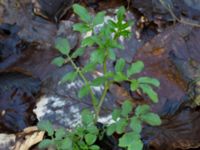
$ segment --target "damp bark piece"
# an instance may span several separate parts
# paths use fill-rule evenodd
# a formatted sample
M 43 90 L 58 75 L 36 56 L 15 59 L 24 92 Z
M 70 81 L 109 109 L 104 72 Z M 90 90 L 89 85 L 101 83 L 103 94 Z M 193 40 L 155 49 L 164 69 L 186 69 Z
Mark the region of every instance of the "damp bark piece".
M 46 46 L 53 45 L 57 29 L 55 24 L 40 17 L 35 16 L 32 11 L 32 2 L 29 0 L 16 1 L 4 0 L 2 6 L 2 19 L 1 17 L 2 22 L 8 23 L 11 24 L 15 24 L 20 27 L 20 31 L 18 33 L 19 38 L 31 43 L 32 42 L 36 42 L 41 43 Z
M 175 19 L 170 13 L 168 9 L 165 8 L 170 8 L 171 11 L 178 17 L 186 17 L 191 19 L 200 20 L 199 11 L 200 13 L 200 2 L 196 0 L 190 0 L 192 1 L 185 0 L 181 1 L 177 0 L 150 0 L 152 1 L 146 0 L 142 1 L 138 0 L 133 0 L 131 1 L 132 7 L 137 9 L 147 17 L 151 21 L 156 20 L 154 19 L 159 19 L 167 21 L 172 21 Z
M 21 73 L 13 72 L 9 72 L 7 73 L 0 73 L 0 116 L 1 114 L 0 121 L 0 132 L 3 133 L 13 133 L 18 132 L 29 126 L 34 125 L 37 123 L 37 119 L 35 114 L 33 112 L 36 102 L 36 97 L 40 89 L 40 80 L 33 78 L 30 76 Z
M 71 7 L 73 3 L 77 2 L 79 0 L 33 0 L 34 8 L 34 12 L 35 14 L 40 16 L 46 19 L 48 19 L 52 21 L 57 22 L 61 19 L 66 15 L 68 14 L 68 17 L 71 11 Z
M 15 24 L 1 24 L 0 27 L 0 70 L 5 68 L 12 64 L 13 63 L 19 58 L 22 51 L 26 48 L 27 44 L 27 43 L 20 39 L 18 35 L 19 30 L 20 32 L 20 27 Z
M 198 42 L 200 30 L 198 28 L 194 28 L 190 26 L 186 26 L 181 24 L 176 25 L 168 28 L 164 31 L 166 32 L 161 33 L 156 36 L 151 40 L 144 45 L 141 49 L 139 49 L 134 58 L 134 60 L 140 60 L 144 61 L 145 67 L 146 68 L 142 75 L 155 77 L 159 79 L 161 83 L 160 87 L 158 90 L 160 100 L 159 104 L 164 104 L 167 99 L 172 100 L 180 100 L 185 94 L 187 90 L 187 85 L 190 81 L 194 80 L 200 76 L 199 65 L 200 67 L 199 58 L 200 53 L 198 48 L 200 43 Z
M 200 115 L 199 110 L 197 110 L 190 108 L 186 107 L 182 107 L 175 115 L 171 115 L 171 117 L 167 118 L 163 117 L 162 120 L 162 125 L 158 127 L 153 127 L 145 126 L 142 134 L 143 136 L 143 140 L 145 144 L 145 150 L 152 150 L 150 149 L 157 150 L 174 150 L 181 149 L 179 150 L 194 149 L 198 149 L 200 146 L 200 137 L 198 133 L 200 132 L 200 126 L 199 128 L 200 119 Z M 173 105 L 172 103 L 172 107 L 174 107 Z
M 139 50 L 134 59 L 142 59 L 147 69 L 144 75 L 151 75 L 158 78 L 161 83 L 160 89 L 158 91 L 160 100 L 159 105 L 161 111 L 154 109 L 152 110 L 159 112 L 162 117 L 163 122 L 160 127 L 144 127 L 143 138 L 146 145 L 147 150 L 151 149 L 160 150 L 172 150 L 179 149 L 183 150 L 187 149 L 198 148 L 200 147 L 200 142 L 198 132 L 200 131 L 199 124 L 200 119 L 198 106 L 192 109 L 190 105 L 194 100 L 194 98 L 200 96 L 194 94 L 199 94 L 196 79 L 200 77 L 199 66 L 200 66 L 199 57 L 200 53 L 198 47 L 200 46 L 198 41 L 200 29 L 189 26 L 187 26 L 180 24 L 178 24 L 168 28 L 165 32 L 156 35 L 152 40 L 148 42 Z M 187 84 L 194 81 L 194 86 L 189 86 L 189 89 L 186 90 Z

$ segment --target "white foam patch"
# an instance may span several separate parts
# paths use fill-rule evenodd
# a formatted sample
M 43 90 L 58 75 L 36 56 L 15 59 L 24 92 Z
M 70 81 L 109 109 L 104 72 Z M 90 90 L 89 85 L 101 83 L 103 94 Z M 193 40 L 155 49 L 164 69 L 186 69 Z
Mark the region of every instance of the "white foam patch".
M 54 108 L 58 107 L 61 107 L 65 105 L 66 103 L 66 101 L 59 99 L 61 98 L 55 97 L 51 97 L 52 100 L 53 98 L 54 103 L 53 101 L 52 107 L 56 107 Z
M 48 96 L 45 96 L 41 97 L 39 102 L 37 104 L 37 108 L 33 111 L 36 113 L 37 117 L 39 120 L 45 116 L 45 115 L 50 114 L 55 114 L 60 118 L 59 122 L 62 123 L 66 125 L 71 125 L 69 126 L 73 127 L 80 123 L 81 118 L 80 111 L 79 107 L 74 106 L 70 106 L 69 109 L 69 114 L 66 114 L 65 110 L 61 108 L 57 110 L 53 111 L 50 109 L 48 109 L 47 105 L 49 102 L 52 103 L 51 106 L 52 107 L 56 108 L 65 106 L 66 105 L 67 105 L 66 101 L 60 98 L 55 96 L 51 96 L 47 97 Z
M 68 109 L 71 109 L 68 111 L 72 112 L 70 113 L 72 116 L 67 117 L 63 119 L 63 123 L 71 126 L 72 128 L 77 126 L 77 125 L 81 123 L 81 119 L 80 110 L 78 107 L 72 106 Z M 73 119 L 74 120 L 71 119 L 72 117 Z
M 6 149 L 12 149 L 7 147 L 9 146 L 13 146 L 11 144 L 15 142 L 16 136 L 13 134 L 0 134 L 0 149 L 3 149 L 1 150 Z
M 56 115 L 56 119 L 59 120 L 59 124 L 60 123 L 67 126 L 74 127 L 81 123 L 81 107 L 80 109 L 79 105 L 71 105 L 74 103 L 71 101 L 67 101 L 61 97 L 54 95 L 48 96 L 50 95 L 45 95 L 41 97 L 39 101 L 36 105 L 36 109 L 34 111 L 36 114 L 38 119 L 40 120 L 46 116 L 48 116 L 48 117 L 52 115 L 53 119 Z M 77 80 L 69 84 L 66 84 L 65 89 L 65 91 L 69 91 L 68 90 L 72 91 L 72 89 L 76 89 L 75 90 L 79 88 L 83 85 L 83 81 L 81 80 Z M 112 116 L 109 116 L 105 117 L 101 117 L 99 120 L 100 122 L 105 123 L 109 123 L 111 119 L 112 121 Z M 103 86 L 98 86 L 100 87 L 91 87 L 95 94 L 96 93 L 102 93 L 102 92 L 104 88 Z M 67 106 L 68 107 L 66 111 L 65 106 Z M 107 101 L 108 99 L 104 100 Z
M 56 110 L 55 113 L 59 115 L 63 115 L 64 113 L 64 112 L 61 108 L 60 110 Z
M 77 80 L 73 82 L 66 85 L 66 89 L 76 88 L 80 88 L 85 84 L 81 81 L 83 80 Z M 101 93 L 103 91 L 104 87 L 102 86 L 94 86 L 96 87 L 92 86 L 91 89 L 92 87 L 93 92 L 97 93 Z
M 80 111 L 78 107 L 72 106 L 70 108 L 70 112 L 75 113 L 76 113 Z
M 101 117 L 99 118 L 98 121 L 99 122 L 103 124 L 110 124 L 114 122 L 112 119 L 112 115 L 107 115 L 109 116 Z
M 42 117 L 46 115 L 44 114 L 48 114 L 55 113 L 55 112 L 59 114 L 64 114 L 63 110 L 62 109 L 58 110 L 57 109 L 54 113 L 52 110 L 48 109 L 47 105 L 50 101 L 51 105 L 51 107 L 56 108 L 60 108 L 65 106 L 66 105 L 66 101 L 56 96 L 52 96 L 46 97 L 48 96 L 42 96 L 39 101 L 36 105 L 36 109 L 34 109 L 34 111 L 36 114 L 38 119 L 42 118 Z
M 70 83 L 66 85 L 66 88 L 69 89 L 73 88 L 82 87 L 83 86 L 83 82 L 81 80 L 77 80 L 75 81 Z
M 42 96 L 39 101 L 36 105 L 36 109 L 33 110 L 37 116 L 38 119 L 42 118 L 42 117 L 47 113 L 48 109 L 46 105 L 48 104 L 49 98 L 45 96 Z
M 96 86 L 94 87 L 95 86 L 91 87 L 93 91 L 93 92 L 97 93 L 95 92 L 99 93 L 103 93 L 102 92 L 104 88 L 103 86 Z

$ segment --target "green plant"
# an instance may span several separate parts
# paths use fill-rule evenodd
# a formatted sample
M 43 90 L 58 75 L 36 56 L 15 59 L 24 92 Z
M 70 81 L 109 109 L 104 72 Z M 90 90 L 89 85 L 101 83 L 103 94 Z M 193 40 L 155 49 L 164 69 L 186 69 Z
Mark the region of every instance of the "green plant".
M 94 116 L 89 110 L 85 109 L 86 110 L 83 110 L 81 114 L 82 118 L 82 124 L 73 129 L 73 132 L 65 130 L 64 128 L 54 129 L 52 125 L 49 121 L 45 121 L 39 122 L 38 127 L 41 130 L 46 131 L 48 135 L 51 138 L 45 139 L 39 144 L 39 148 L 45 148 L 51 146 L 52 146 L 59 150 L 78 150 L 82 149 L 87 150 L 98 150 L 100 149 L 98 145 L 95 145 L 95 143 L 101 132 L 94 123 Z
M 144 69 L 144 65 L 142 61 L 137 61 L 128 66 L 123 58 L 116 60 L 115 49 L 123 49 L 123 46 L 117 41 L 121 37 L 128 38 L 131 32 L 130 28 L 133 22 L 129 21 L 125 21 L 125 8 L 121 6 L 117 12 L 117 17 L 116 21 L 110 20 L 104 23 L 105 12 L 100 12 L 95 16 L 93 18 L 85 8 L 77 4 L 73 5 L 74 11 L 79 17 L 82 22 L 78 23 L 73 26 L 74 31 L 77 31 L 83 34 L 91 31 L 91 35 L 86 37 L 82 40 L 80 48 L 71 54 L 70 50 L 70 46 L 67 40 L 59 37 L 56 42 L 56 47 L 62 56 L 58 57 L 53 60 L 53 63 L 59 67 L 63 66 L 66 63 L 70 62 L 74 69 L 73 71 L 64 75 L 60 82 L 61 83 L 74 81 L 78 76 L 82 79 L 84 83 L 83 87 L 79 90 L 78 95 L 81 99 L 85 96 L 90 95 L 93 106 L 94 114 L 87 110 L 82 111 L 82 123 L 70 132 L 69 131 L 57 142 L 56 136 L 52 135 L 52 129 L 50 135 L 53 142 L 49 144 L 55 145 L 57 149 L 63 149 L 61 145 L 65 145 L 67 150 L 74 149 L 72 150 L 81 149 L 100 149 L 95 143 L 97 139 L 102 139 L 100 132 L 96 125 L 100 114 L 101 108 L 111 84 L 123 82 L 125 81 L 130 83 L 130 89 L 135 92 L 139 90 L 148 95 L 152 102 L 157 103 L 158 99 L 157 93 L 153 90 L 152 86 L 158 87 L 160 83 L 155 78 L 145 77 L 134 78 L 135 74 L 139 73 Z M 130 150 L 134 149 L 139 150 L 143 148 L 143 144 L 140 138 L 140 133 L 142 129 L 142 124 L 145 123 L 152 125 L 159 125 L 161 122 L 159 116 L 151 112 L 149 105 L 141 105 L 135 108 L 135 114 L 132 113 L 133 109 L 132 103 L 126 99 L 121 108 L 115 109 L 112 113 L 112 117 L 115 122 L 107 126 L 106 133 L 111 136 L 115 131 L 119 134 L 125 133 L 119 140 L 119 146 L 127 148 Z M 83 67 L 79 67 L 75 64 L 74 59 L 83 55 L 86 48 L 93 46 L 97 49 L 91 52 L 89 62 Z M 90 80 L 85 75 L 96 70 L 97 66 L 101 67 L 103 75 Z M 104 89 L 100 98 L 98 99 L 92 89 L 94 87 L 103 85 Z M 116 61 L 115 67 L 113 71 L 108 70 L 107 65 L 108 61 Z M 95 27 L 101 25 L 99 32 L 95 32 Z M 40 145 L 48 145 L 43 141 Z M 47 129 L 43 128 L 39 128 L 47 131 L 49 133 Z M 59 130 L 54 133 L 55 135 Z M 69 144 L 63 144 L 67 142 Z
M 141 105 L 136 108 L 135 111 L 134 115 L 132 114 L 131 116 L 132 108 L 133 110 L 132 103 L 129 101 L 125 101 L 122 106 L 121 108 L 118 108 L 113 111 L 112 116 L 112 117 L 115 122 L 109 125 L 107 129 L 107 135 L 111 135 L 115 132 L 119 134 L 120 134 L 124 133 L 122 137 L 119 140 L 119 146 L 122 147 L 127 147 L 128 149 L 129 150 L 134 150 L 132 149 L 140 150 L 143 148 L 143 144 L 141 140 L 140 133 L 142 130 L 142 126 L 143 122 L 153 126 L 160 125 L 161 123 L 161 121 L 158 115 L 150 111 L 150 107 L 147 105 Z M 128 130 L 129 128 L 129 132 Z

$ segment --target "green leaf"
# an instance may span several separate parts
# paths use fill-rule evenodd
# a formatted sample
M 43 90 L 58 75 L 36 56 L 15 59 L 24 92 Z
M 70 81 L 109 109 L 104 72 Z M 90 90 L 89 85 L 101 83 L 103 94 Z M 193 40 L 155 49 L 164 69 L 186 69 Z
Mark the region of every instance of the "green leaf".
M 72 136 L 77 135 L 81 138 L 83 138 L 85 134 L 85 128 L 82 126 L 77 126 L 75 129 L 74 133 L 72 133 Z
M 159 116 L 157 114 L 153 113 L 148 113 L 141 116 L 141 118 L 142 120 L 152 126 L 157 126 L 161 124 L 161 120 Z
M 136 116 L 138 116 L 139 118 L 139 116 L 147 113 L 150 112 L 150 106 L 145 104 L 143 105 L 141 105 L 137 106 L 137 107 L 135 111 Z
M 113 123 L 109 125 L 108 126 L 106 130 L 107 135 L 110 136 L 116 131 L 116 125 L 117 124 Z
M 105 45 L 104 44 L 100 36 L 96 35 L 93 35 L 92 38 L 99 47 L 101 48 Z
M 52 64 L 56 65 L 56 66 L 60 67 L 64 64 L 65 60 L 63 57 L 57 57 L 53 59 Z
M 108 56 L 111 60 L 115 61 L 116 59 L 116 55 L 113 49 L 108 49 Z
M 79 16 L 81 20 L 87 23 L 90 23 L 91 21 L 91 16 L 87 10 L 88 9 L 86 9 L 80 5 L 76 4 L 74 4 L 73 7 L 73 11 Z
M 115 48 L 122 49 L 123 51 L 124 47 L 124 46 L 120 44 L 117 40 L 110 40 L 109 45 L 111 48 Z
M 142 61 L 138 61 L 134 63 L 133 63 L 129 69 L 127 71 L 127 76 L 129 77 L 134 74 L 139 73 L 143 70 L 144 66 L 144 65 Z
M 49 146 L 53 145 L 53 141 L 48 139 L 46 139 L 42 140 L 39 144 L 39 148 L 42 149 L 48 148 Z
M 144 93 L 148 95 L 148 97 L 153 101 L 151 102 L 157 103 L 158 101 L 158 96 L 156 92 L 152 89 L 152 87 L 146 84 L 141 84 L 139 85 L 143 92 Z
M 124 19 L 125 11 L 126 11 L 124 6 L 121 6 L 117 12 L 117 17 L 119 22 L 122 22 Z
M 89 133 L 97 135 L 99 132 L 98 128 L 94 125 L 93 124 L 89 126 L 88 125 L 87 130 Z
M 125 60 L 121 58 L 118 60 L 117 61 L 115 67 L 115 71 L 118 72 L 123 72 L 123 70 L 125 66 Z
M 64 38 L 57 38 L 55 44 L 56 49 L 60 50 L 58 51 L 65 55 L 69 55 L 68 54 L 70 50 L 70 46 L 68 40 Z
M 91 85 L 94 86 L 99 86 L 105 83 L 107 79 L 104 77 L 98 77 L 92 81 Z
M 104 77 L 108 79 L 111 78 L 113 78 L 114 74 L 113 72 L 109 71 L 105 73 Z
M 82 111 L 81 114 L 83 124 L 88 125 L 92 123 L 93 123 L 94 116 L 93 115 L 90 110 L 86 109 Z
M 121 112 L 122 116 L 127 117 L 128 117 L 128 114 L 131 113 L 131 112 L 133 108 L 132 103 L 130 101 L 126 100 L 122 105 L 122 111 Z
M 89 146 L 82 140 L 80 141 L 78 141 L 79 149 L 77 150 L 88 150 L 89 148 Z
M 100 50 L 95 50 L 97 51 L 92 52 L 90 59 L 90 61 L 94 63 L 98 63 L 103 64 L 104 58 L 105 56 L 104 51 Z
M 105 42 L 106 40 L 106 45 L 108 48 L 108 43 L 111 44 L 113 43 L 110 41 L 116 41 L 112 39 L 111 36 L 112 33 L 110 27 L 106 24 L 105 23 L 103 29 L 102 27 L 99 33 L 99 38 L 100 36 L 101 40 L 104 40 L 101 42 Z
M 116 131 L 118 134 L 122 134 L 125 130 L 125 129 L 128 124 L 127 120 L 122 118 L 117 122 L 116 123 Z
M 90 150 L 100 150 L 100 147 L 97 145 L 92 145 L 91 147 L 90 145 Z
M 112 119 L 116 121 L 120 116 L 121 114 L 121 110 L 117 108 L 113 110 L 115 111 L 112 112 Z
M 91 133 L 85 135 L 85 140 L 88 145 L 90 145 L 94 144 L 97 138 L 97 136 L 93 134 L 89 134 Z
M 72 148 L 72 140 L 70 138 L 66 137 L 63 141 L 62 139 L 61 149 L 67 150 L 71 150 Z
M 139 139 L 137 140 L 132 141 L 132 143 L 128 146 L 128 150 L 143 150 L 143 142 Z
M 84 66 L 83 71 L 86 72 L 90 72 L 94 70 L 95 70 L 97 64 L 94 62 L 90 62 Z
M 85 86 L 81 86 L 83 87 L 79 90 L 78 95 L 79 98 L 83 98 L 83 97 L 88 95 L 90 91 L 90 86 L 88 85 L 83 85 Z
M 114 75 L 114 81 L 118 82 L 125 81 L 129 78 L 125 77 L 127 76 L 123 74 L 124 73 L 118 72 Z
M 160 86 L 160 83 L 157 79 L 148 77 L 141 77 L 139 78 L 138 79 L 139 83 L 146 84 L 150 84 L 155 86 L 158 87 Z
M 126 38 L 130 37 L 131 36 L 131 32 L 126 30 L 119 32 L 120 35 Z
M 103 12 L 101 12 L 97 13 L 97 14 L 94 19 L 93 22 L 94 27 L 95 26 L 99 24 L 102 24 L 104 22 L 105 12 L 104 10 Z
M 82 47 L 91 46 L 95 43 L 95 42 L 91 36 L 90 37 L 86 37 L 86 38 L 82 40 L 81 45 Z
M 73 25 L 73 30 L 76 31 L 81 32 L 79 33 L 84 33 L 88 32 L 92 30 L 87 24 L 82 23 L 78 23 Z
M 55 138 L 56 140 L 60 140 L 65 136 L 66 132 L 64 128 L 58 128 L 60 129 L 56 130 L 55 134 Z
M 65 74 L 62 78 L 60 82 L 61 83 L 68 82 L 66 81 L 71 81 L 71 82 L 75 80 L 78 74 L 77 72 L 72 72 Z
M 138 118 L 134 116 L 134 117 L 131 118 L 130 127 L 132 130 L 138 133 L 140 133 L 142 129 L 142 123 Z
M 79 144 L 74 144 L 73 146 L 73 150 L 80 150 L 79 146 L 77 145 Z
M 71 57 L 74 58 L 76 58 L 83 55 L 85 50 L 84 48 L 78 48 L 72 55 Z
M 119 146 L 122 147 L 127 147 L 133 143 L 133 141 L 138 140 L 140 139 L 140 135 L 138 133 L 134 132 L 128 132 L 130 133 L 125 133 L 119 140 Z M 138 150 L 134 148 L 133 148 L 132 150 Z
M 126 29 L 131 26 L 131 23 L 130 22 L 126 22 L 121 24 L 121 29 L 127 31 Z
M 45 131 L 47 132 L 49 136 L 52 136 L 54 134 L 54 130 L 52 124 L 51 125 L 50 121 L 42 121 L 37 124 L 39 125 L 37 125 L 40 130 Z
M 108 20 L 108 22 L 109 26 L 113 28 L 117 28 L 117 23 L 112 20 Z
M 133 79 L 132 81 L 131 79 L 131 91 L 136 91 L 138 89 L 139 85 L 138 81 Z

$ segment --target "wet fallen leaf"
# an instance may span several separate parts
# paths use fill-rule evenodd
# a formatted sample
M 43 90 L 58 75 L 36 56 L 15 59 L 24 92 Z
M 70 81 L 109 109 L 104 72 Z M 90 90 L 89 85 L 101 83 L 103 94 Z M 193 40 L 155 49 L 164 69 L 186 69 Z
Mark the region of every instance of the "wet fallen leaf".
M 28 150 L 34 145 L 40 142 L 40 140 L 41 142 L 44 136 L 44 132 L 43 131 L 39 131 L 37 127 L 33 126 L 34 127 L 29 127 L 25 129 L 24 130 L 23 132 L 19 134 L 16 140 L 16 143 L 13 149 L 14 150 Z

